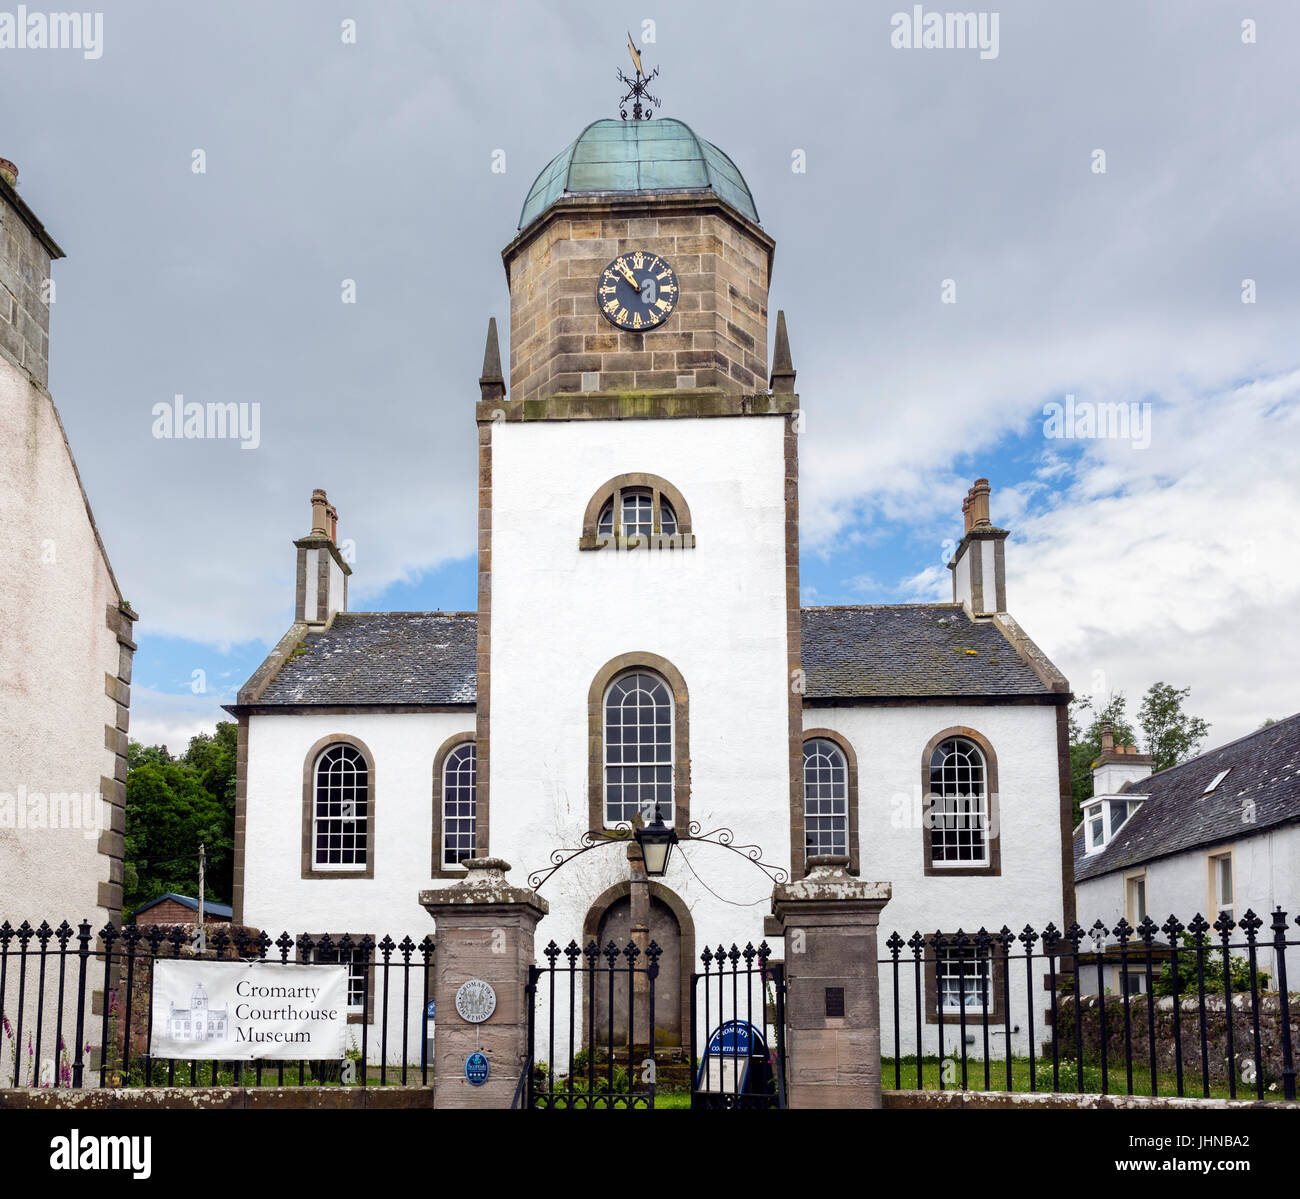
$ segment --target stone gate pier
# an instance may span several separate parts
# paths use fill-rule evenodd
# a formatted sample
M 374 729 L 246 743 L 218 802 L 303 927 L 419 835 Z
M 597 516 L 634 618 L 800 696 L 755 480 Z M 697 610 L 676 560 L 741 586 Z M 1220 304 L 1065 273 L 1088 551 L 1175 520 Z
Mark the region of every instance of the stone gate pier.
M 511 865 L 502 859 L 489 857 L 465 860 L 468 878 L 449 886 L 420 892 L 419 901 L 435 921 L 435 965 L 434 1108 L 505 1109 L 511 1104 L 528 1053 L 528 1016 L 527 977 L 534 960 L 535 927 L 548 911 L 548 902 L 531 889 L 512 887 L 504 878 Z M 496 1002 L 487 1018 L 477 1022 L 464 1018 L 457 1010 L 457 995 L 466 983 L 488 983 Z M 488 1080 L 475 1086 L 466 1075 L 466 1060 L 477 1051 L 487 1057 Z
M 880 913 L 892 894 L 891 883 L 861 881 L 848 873 L 848 856 L 809 856 L 806 878 L 775 886 L 771 909 L 785 936 L 787 1101 L 790 1108 L 881 1108 L 880 1016 L 877 935 Z

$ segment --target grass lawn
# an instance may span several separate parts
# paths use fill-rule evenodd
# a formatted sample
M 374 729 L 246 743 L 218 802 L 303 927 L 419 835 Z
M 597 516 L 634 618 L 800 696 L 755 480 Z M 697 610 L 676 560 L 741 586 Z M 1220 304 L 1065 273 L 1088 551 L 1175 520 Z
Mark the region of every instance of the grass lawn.
M 1042 1092 L 1075 1093 L 1078 1082 L 1076 1062 L 1062 1058 L 1059 1069 L 1059 1088 L 1053 1086 L 1052 1062 L 1049 1057 L 1036 1060 L 1036 1090 Z M 1030 1059 L 1026 1057 L 1012 1058 L 1012 1091 L 1030 1092 Z M 939 1090 L 940 1063 L 937 1057 L 929 1056 L 922 1059 L 922 1090 Z M 967 1060 L 967 1091 L 985 1091 L 984 1062 L 973 1058 Z M 1084 1063 L 1082 1090 L 1086 1093 L 1103 1093 L 1100 1064 Z M 1121 1060 L 1117 1070 L 1114 1064 L 1109 1066 L 1106 1090 L 1112 1094 L 1124 1094 L 1128 1091 L 1125 1067 Z M 1150 1075 L 1146 1065 L 1134 1061 L 1133 1088 L 1134 1095 L 1151 1095 Z M 999 1059 L 989 1062 L 990 1091 L 1006 1091 L 1006 1061 Z M 917 1089 L 917 1067 L 915 1055 L 901 1058 L 902 1089 Z M 1170 1071 L 1157 1074 L 1158 1096 L 1176 1096 L 1178 1092 L 1174 1073 Z M 1201 1075 L 1184 1072 L 1183 1096 L 1202 1097 Z M 895 1090 L 895 1059 L 882 1059 L 882 1088 Z M 944 1078 L 944 1089 L 961 1090 L 960 1060 L 950 1066 Z M 1238 1082 L 1237 1099 L 1257 1099 L 1255 1086 Z M 1215 1082 L 1210 1087 L 1209 1098 L 1230 1098 L 1227 1084 Z M 1265 1099 L 1282 1099 L 1280 1083 L 1272 1091 L 1265 1082 Z

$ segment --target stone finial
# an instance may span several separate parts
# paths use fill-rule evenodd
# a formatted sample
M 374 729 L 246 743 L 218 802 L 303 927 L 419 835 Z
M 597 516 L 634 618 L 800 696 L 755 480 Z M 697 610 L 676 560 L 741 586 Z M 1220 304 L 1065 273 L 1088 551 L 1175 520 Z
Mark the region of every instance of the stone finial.
M 770 377 L 770 390 L 775 394 L 793 394 L 796 374 L 792 361 L 784 311 L 778 310 L 772 369 Z
M 990 485 L 987 478 L 980 478 L 975 481 L 970 493 L 971 501 L 971 516 L 972 528 L 986 527 L 991 525 L 989 506 Z
M 17 166 L 11 161 L 0 157 L 0 176 L 12 187 L 16 187 L 19 172 Z
M 433 916 L 439 908 L 489 904 L 516 904 L 531 908 L 544 915 L 550 910 L 546 900 L 530 889 L 511 886 L 505 876 L 511 869 L 511 864 L 498 856 L 465 859 L 460 863 L 467 871 L 466 877 L 448 886 L 420 892 L 419 901 Z
M 496 320 L 493 316 L 489 321 L 482 372 L 479 382 L 482 401 L 501 400 L 506 396 L 506 389 L 502 372 Z
M 329 536 L 329 515 L 330 507 L 325 490 L 320 488 L 313 490 L 311 497 L 312 516 L 311 521 L 311 536 L 321 535 Z

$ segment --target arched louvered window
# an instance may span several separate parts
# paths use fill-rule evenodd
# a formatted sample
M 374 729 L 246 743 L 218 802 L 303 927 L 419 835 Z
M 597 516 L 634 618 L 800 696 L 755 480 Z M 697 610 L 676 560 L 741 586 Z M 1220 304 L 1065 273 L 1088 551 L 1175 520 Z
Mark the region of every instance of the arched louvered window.
M 687 549 L 695 546 L 690 510 L 683 495 L 667 480 L 643 471 L 618 476 L 606 482 L 591 497 L 584 512 L 579 549 L 595 550 L 611 546 L 617 550 L 652 549 Z
M 458 746 L 445 756 L 442 767 L 442 826 L 441 849 L 443 867 L 456 867 L 463 861 L 476 855 L 477 831 L 476 766 L 476 746 L 472 741 Z
M 844 752 L 834 742 L 824 738 L 813 738 L 803 742 L 805 855 L 849 855 L 849 776 L 848 765 Z
M 317 756 L 314 769 L 314 794 L 311 836 L 313 868 L 318 871 L 358 871 L 368 867 L 370 855 L 371 782 L 369 764 L 359 748 L 348 742 L 338 742 L 329 745 Z
M 981 749 L 969 738 L 952 737 L 943 740 L 933 749 L 929 765 L 930 821 L 930 858 L 932 866 L 979 867 L 989 865 L 990 808 L 987 765 Z
M 648 823 L 658 814 L 665 824 L 674 824 L 674 698 L 664 679 L 651 671 L 636 670 L 617 676 L 604 695 L 604 816 L 606 826 L 632 820 L 639 814 Z
M 649 536 L 655 533 L 655 493 L 648 488 L 630 488 L 620 491 L 621 509 L 620 532 L 625 536 L 641 535 Z M 672 535 L 678 531 L 676 515 L 670 502 L 665 497 L 659 496 L 659 532 L 665 535 Z M 606 502 L 601 511 L 597 526 L 597 533 L 606 535 L 615 533 L 615 503 L 612 497 Z

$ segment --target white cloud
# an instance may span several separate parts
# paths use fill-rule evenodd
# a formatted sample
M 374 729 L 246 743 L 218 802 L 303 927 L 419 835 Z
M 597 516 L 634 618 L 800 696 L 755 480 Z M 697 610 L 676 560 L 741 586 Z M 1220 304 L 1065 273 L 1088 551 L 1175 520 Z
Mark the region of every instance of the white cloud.
M 200 733 L 212 734 L 217 722 L 232 719 L 229 714 L 221 710 L 219 698 L 211 695 L 171 694 L 133 687 L 130 718 L 130 738 L 145 745 L 165 745 L 174 756 L 184 752 L 191 738 Z

